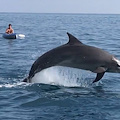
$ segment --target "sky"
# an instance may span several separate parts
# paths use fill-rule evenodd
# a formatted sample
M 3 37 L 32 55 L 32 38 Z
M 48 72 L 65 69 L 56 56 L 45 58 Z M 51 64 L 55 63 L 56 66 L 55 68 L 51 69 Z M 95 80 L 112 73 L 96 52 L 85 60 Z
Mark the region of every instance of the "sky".
M 120 14 L 120 0 L 0 0 L 0 12 L 16 12 L 33 13 L 92 13 L 115 14 Z

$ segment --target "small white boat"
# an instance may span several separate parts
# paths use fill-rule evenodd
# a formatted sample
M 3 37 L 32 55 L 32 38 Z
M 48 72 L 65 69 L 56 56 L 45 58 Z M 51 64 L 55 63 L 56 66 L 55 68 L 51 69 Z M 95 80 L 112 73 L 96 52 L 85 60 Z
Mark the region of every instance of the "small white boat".
M 20 38 L 20 39 L 25 38 L 25 35 L 23 34 L 19 34 L 13 33 L 11 34 L 3 33 L 3 38 L 9 39 L 13 39 Z

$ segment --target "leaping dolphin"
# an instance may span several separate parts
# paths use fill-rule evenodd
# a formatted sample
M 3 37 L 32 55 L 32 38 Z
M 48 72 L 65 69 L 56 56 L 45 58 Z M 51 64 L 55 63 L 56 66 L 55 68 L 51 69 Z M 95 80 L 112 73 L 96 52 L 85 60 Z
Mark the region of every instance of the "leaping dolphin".
M 54 66 L 63 66 L 75 68 L 92 71 L 93 72 L 98 74 L 93 82 L 93 83 L 98 81 L 103 77 L 105 72 L 115 72 L 120 73 L 120 61 L 114 57 L 114 56 L 103 50 L 95 47 L 86 45 L 81 42 L 75 37 L 72 35 L 68 33 L 67 33 L 69 38 L 69 42 L 68 43 L 53 49 L 47 52 L 38 58 L 33 64 L 29 73 L 29 76 L 25 79 L 22 81 L 27 82 L 32 82 L 31 80 L 34 75 L 39 72 L 47 68 Z

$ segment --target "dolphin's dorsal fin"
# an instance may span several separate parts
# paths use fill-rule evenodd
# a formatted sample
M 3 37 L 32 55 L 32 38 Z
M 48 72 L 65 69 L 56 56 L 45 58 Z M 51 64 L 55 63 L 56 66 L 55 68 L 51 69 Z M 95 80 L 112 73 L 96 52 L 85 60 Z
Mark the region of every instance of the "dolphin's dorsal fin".
M 73 45 L 76 44 L 82 44 L 82 42 L 81 42 L 75 37 L 69 33 L 67 31 L 67 34 L 69 38 L 69 42 L 67 44 Z

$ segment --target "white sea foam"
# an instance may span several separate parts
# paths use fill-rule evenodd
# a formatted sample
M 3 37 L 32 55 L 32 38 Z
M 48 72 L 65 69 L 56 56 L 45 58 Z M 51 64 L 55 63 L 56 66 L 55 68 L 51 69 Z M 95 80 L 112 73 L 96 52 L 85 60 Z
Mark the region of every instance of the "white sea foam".
M 20 86 L 24 87 L 22 86 L 27 86 L 29 84 L 27 83 L 22 82 L 19 82 L 15 83 L 10 83 L 2 84 L 1 83 L 0 88 L 5 88 L 3 87 L 7 88 L 11 88 Z

